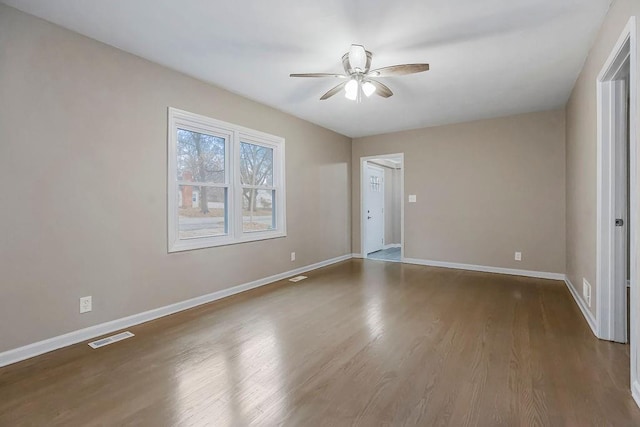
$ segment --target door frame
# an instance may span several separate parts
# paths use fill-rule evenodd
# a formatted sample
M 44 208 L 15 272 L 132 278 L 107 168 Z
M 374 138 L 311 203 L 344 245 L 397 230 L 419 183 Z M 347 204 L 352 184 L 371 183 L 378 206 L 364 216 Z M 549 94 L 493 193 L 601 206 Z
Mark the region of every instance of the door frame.
M 619 147 L 615 136 L 620 134 L 620 121 L 616 121 L 620 103 L 620 85 L 614 82 L 622 67 L 629 61 L 630 72 L 629 77 L 629 138 L 630 210 L 630 287 L 631 297 L 630 312 L 631 344 L 630 371 L 632 390 L 636 399 L 640 397 L 637 376 L 637 269 L 637 223 L 638 218 L 637 177 L 637 69 L 636 18 L 631 16 L 596 80 L 597 94 L 597 219 L 596 271 L 597 285 L 596 329 L 598 338 L 606 340 L 625 342 L 626 318 L 626 307 L 621 307 L 621 302 L 626 300 L 626 289 L 615 285 L 615 258 L 617 241 L 614 228 L 616 184 L 622 177 L 616 176 L 615 162 L 617 158 L 616 151 Z
M 365 216 L 365 211 L 364 207 L 365 201 L 366 175 L 366 169 L 368 161 L 376 159 L 387 159 L 400 160 L 400 168 L 401 173 L 400 178 L 400 197 L 401 201 L 400 205 L 401 215 L 400 222 L 401 240 L 400 244 L 401 250 L 401 261 L 404 257 L 404 173 L 405 169 L 404 162 L 404 153 L 396 153 L 392 154 L 386 154 L 360 157 L 360 244 L 360 256 L 363 258 L 367 258 L 366 245 Z

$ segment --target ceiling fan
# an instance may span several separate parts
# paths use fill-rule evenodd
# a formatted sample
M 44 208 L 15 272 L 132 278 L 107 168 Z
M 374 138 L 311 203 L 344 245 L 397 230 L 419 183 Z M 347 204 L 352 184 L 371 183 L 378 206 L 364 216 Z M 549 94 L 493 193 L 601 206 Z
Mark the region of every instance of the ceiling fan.
M 385 98 L 392 96 L 393 92 L 384 84 L 373 79 L 379 77 L 386 77 L 403 75 L 429 71 L 429 64 L 405 64 L 390 66 L 372 70 L 370 68 L 372 57 L 372 52 L 365 50 L 363 45 L 352 44 L 349 52 L 345 53 L 342 58 L 342 63 L 346 74 L 315 73 L 290 74 L 290 77 L 332 77 L 346 80 L 325 93 L 319 100 L 325 100 L 331 97 L 343 89 L 345 90 L 345 97 L 350 100 L 360 102 L 363 94 L 368 97 L 375 93 Z

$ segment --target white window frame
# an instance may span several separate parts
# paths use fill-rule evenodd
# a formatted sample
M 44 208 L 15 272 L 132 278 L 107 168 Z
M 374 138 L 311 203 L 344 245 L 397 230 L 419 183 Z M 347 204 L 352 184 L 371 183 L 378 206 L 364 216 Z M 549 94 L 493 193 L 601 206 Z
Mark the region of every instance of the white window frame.
M 168 253 L 241 243 L 275 238 L 286 237 L 286 201 L 285 178 L 285 142 L 284 138 L 170 107 L 168 111 L 168 152 L 167 197 L 168 219 Z M 225 137 L 225 184 L 206 184 L 211 187 L 227 188 L 227 227 L 228 233 L 224 235 L 185 239 L 179 238 L 178 191 L 180 185 L 195 185 L 177 180 L 177 129 L 183 129 L 218 136 Z M 264 146 L 273 149 L 273 186 L 260 186 L 261 189 L 274 189 L 276 194 L 275 207 L 275 228 L 271 230 L 243 232 L 242 209 L 242 188 L 239 170 L 240 160 L 240 142 Z

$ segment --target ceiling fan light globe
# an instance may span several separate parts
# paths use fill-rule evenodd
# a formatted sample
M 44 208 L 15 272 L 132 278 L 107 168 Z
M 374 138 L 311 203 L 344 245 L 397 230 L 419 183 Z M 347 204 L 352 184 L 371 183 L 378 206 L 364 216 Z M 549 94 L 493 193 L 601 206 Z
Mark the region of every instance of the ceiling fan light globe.
M 354 71 L 362 72 L 366 69 L 367 57 L 366 52 L 364 46 L 360 45 L 352 44 L 349 53 L 349 63 L 351 67 Z
M 369 97 L 373 94 L 375 93 L 376 89 L 375 85 L 368 81 L 363 84 L 362 89 L 365 95 L 365 96 Z
M 348 99 L 352 100 L 356 100 L 358 91 L 358 83 L 355 79 L 351 79 L 345 86 L 345 97 Z

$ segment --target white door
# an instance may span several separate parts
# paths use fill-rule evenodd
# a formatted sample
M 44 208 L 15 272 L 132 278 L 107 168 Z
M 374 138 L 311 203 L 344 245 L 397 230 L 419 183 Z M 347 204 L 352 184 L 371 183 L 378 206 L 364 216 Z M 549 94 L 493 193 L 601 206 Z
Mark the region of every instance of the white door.
M 367 164 L 365 184 L 366 185 L 365 194 L 365 207 L 363 220 L 365 221 L 365 245 L 367 254 L 383 249 L 384 229 L 384 219 L 383 215 L 384 201 L 384 173 L 383 169 Z

